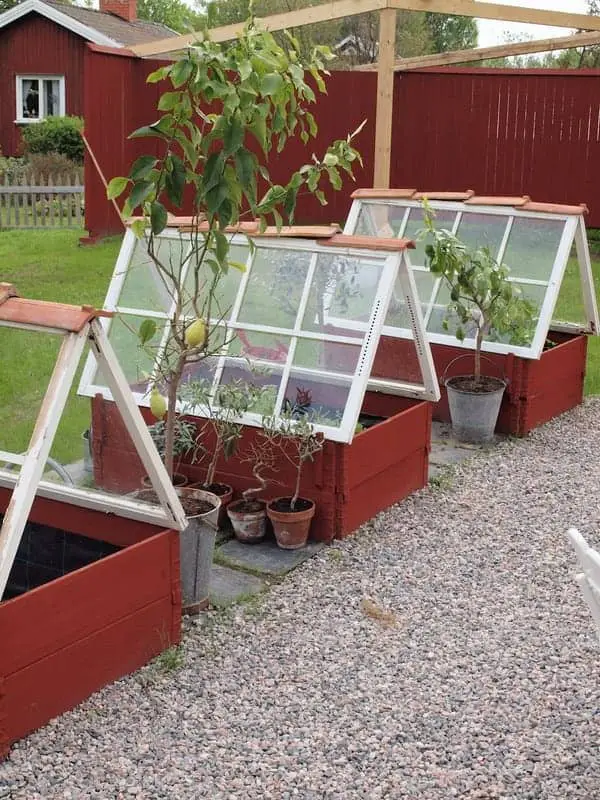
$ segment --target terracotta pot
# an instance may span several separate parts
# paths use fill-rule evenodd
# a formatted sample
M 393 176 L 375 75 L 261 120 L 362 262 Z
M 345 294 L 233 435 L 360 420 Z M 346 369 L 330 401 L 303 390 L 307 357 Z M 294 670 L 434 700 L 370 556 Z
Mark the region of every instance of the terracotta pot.
M 310 507 L 302 510 L 284 512 L 274 509 L 273 505 L 282 501 L 290 501 L 290 497 L 280 497 L 270 501 L 267 507 L 267 514 L 272 524 L 278 546 L 283 549 L 295 550 L 304 547 L 307 542 L 312 519 L 315 513 L 315 505 L 313 501 L 299 498 L 305 502 L 310 503 Z
M 182 487 L 187 485 L 188 480 L 186 476 L 180 473 L 173 473 L 173 480 L 172 480 L 174 487 Z M 151 489 L 152 485 L 150 479 L 147 475 L 143 475 L 141 482 L 143 489 Z
M 227 508 L 231 502 L 233 498 L 234 491 L 233 487 L 227 484 L 219 483 L 214 483 L 209 485 L 205 485 L 201 483 L 194 483 L 188 488 L 197 488 L 202 489 L 216 495 L 220 499 L 221 503 L 219 511 L 218 524 L 219 531 L 225 529 L 228 524 Z
M 236 538 L 241 542 L 250 543 L 259 541 L 264 538 L 266 531 L 266 502 L 262 500 L 253 500 L 252 502 L 260 505 L 260 509 L 255 511 L 245 511 L 239 510 L 247 501 L 242 499 L 228 505 L 227 513 L 231 521 Z

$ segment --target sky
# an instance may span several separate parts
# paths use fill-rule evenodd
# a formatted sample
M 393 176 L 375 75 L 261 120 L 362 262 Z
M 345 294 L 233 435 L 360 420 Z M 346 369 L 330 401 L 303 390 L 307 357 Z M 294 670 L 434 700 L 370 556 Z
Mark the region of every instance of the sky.
M 517 35 L 521 40 L 527 37 L 535 39 L 557 37 L 569 34 L 573 30 L 536 25 L 525 25 L 517 23 L 499 22 L 491 20 L 478 20 L 479 32 L 479 47 L 505 43 L 507 32 Z M 503 4 L 526 7 L 538 9 L 569 12 L 574 13 L 586 13 L 587 7 L 585 0 L 497 0 Z

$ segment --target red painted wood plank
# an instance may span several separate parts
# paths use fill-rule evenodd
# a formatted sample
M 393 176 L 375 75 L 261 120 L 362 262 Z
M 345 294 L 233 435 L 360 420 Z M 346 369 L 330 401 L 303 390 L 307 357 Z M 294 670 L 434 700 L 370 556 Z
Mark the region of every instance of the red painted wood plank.
M 158 600 L 166 599 L 171 603 L 175 566 L 173 562 L 173 540 L 177 540 L 177 533 L 164 532 L 13 599 L 0 604 L 0 627 L 3 642 L 9 643 L 0 650 L 0 675 L 6 677 L 32 663 L 62 649 L 78 639 L 82 639 Z M 172 635 L 172 621 L 169 617 L 169 635 Z
M 3 747 L 30 733 L 84 700 L 91 694 L 111 682 L 137 669 L 177 641 L 173 639 L 171 620 L 172 611 L 170 598 L 163 598 L 110 625 L 94 632 L 90 636 L 78 640 L 6 678 L 0 688 L 0 714 L 5 716 L 1 723 L 4 729 L 0 739 L 0 756 Z M 35 624 L 36 620 L 30 620 L 29 625 Z

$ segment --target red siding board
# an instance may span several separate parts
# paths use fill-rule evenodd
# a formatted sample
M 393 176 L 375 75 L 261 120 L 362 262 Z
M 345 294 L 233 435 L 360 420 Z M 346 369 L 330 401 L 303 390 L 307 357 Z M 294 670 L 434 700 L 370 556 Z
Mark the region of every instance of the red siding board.
M 169 640 L 170 629 L 164 624 L 171 616 L 171 597 L 158 600 L 145 608 L 91 634 L 5 678 L 3 682 L 3 696 L 0 700 L 5 716 L 5 740 L 10 743 L 27 735 L 56 716 L 72 708 L 103 686 L 141 667 L 171 644 Z M 34 631 L 38 622 L 28 619 L 28 628 Z
M 65 75 L 66 110 L 69 115 L 83 115 L 83 82 L 85 41 L 80 37 L 37 14 L 33 13 L 0 30 L 0 69 L 2 76 L 0 83 L 0 149 L 5 156 L 19 153 L 22 145 L 19 127 L 15 124 L 16 114 L 16 76 L 20 74 Z

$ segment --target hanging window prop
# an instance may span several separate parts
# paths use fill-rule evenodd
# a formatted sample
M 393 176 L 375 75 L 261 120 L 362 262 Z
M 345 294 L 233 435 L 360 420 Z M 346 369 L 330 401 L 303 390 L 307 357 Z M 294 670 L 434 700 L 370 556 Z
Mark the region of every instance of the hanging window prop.
M 12 489 L 11 497 L 0 528 L 0 596 L 1 600 L 36 495 L 131 518 L 170 528 L 183 529 L 187 523 L 182 507 L 154 445 L 100 321 L 107 313 L 89 308 L 20 298 L 10 284 L 0 284 L 0 326 L 55 335 L 62 339 L 58 354 L 27 450 L 23 456 L 0 450 L 0 463 L 14 464 L 20 467 L 17 474 L 6 468 L 0 468 L 0 486 Z M 49 455 L 83 351 L 88 343 L 91 351 L 90 358 L 100 365 L 129 435 L 134 443 L 158 499 L 160 506 L 153 506 L 131 498 L 105 494 L 44 479 Z
M 429 340 L 436 343 L 475 348 L 474 338 L 469 336 L 461 343 L 455 338 L 453 322 L 447 319 L 446 308 L 450 300 L 449 291 L 443 279 L 429 273 L 425 251 L 428 239 L 420 233 L 424 229 L 422 200 L 425 195 L 435 215 L 435 226 L 452 232 L 469 248 L 488 248 L 493 257 L 511 269 L 511 279 L 538 310 L 536 325 L 529 340 L 519 347 L 500 341 L 486 340 L 482 348 L 488 352 L 511 353 L 526 358 L 537 359 L 541 356 L 550 327 L 560 330 L 598 333 L 599 323 L 584 217 L 585 206 L 564 206 L 532 202 L 528 197 L 502 198 L 477 197 L 472 193 L 420 193 L 413 190 L 358 190 L 353 195 L 354 200 L 345 228 L 345 234 L 378 237 L 410 238 L 416 241 L 416 247 L 408 256 L 414 277 Z M 579 281 L 582 310 L 579 319 L 566 319 L 558 297 L 566 276 Z M 409 337 L 406 309 L 400 301 L 391 304 L 383 330 L 384 334 L 401 338 Z
M 317 431 L 333 441 L 351 442 L 366 389 L 380 387 L 370 374 L 382 327 L 395 286 L 408 310 L 410 337 L 415 341 L 414 361 L 420 377 L 416 381 L 414 365 L 403 375 L 404 366 L 399 364 L 394 380 L 385 382 L 399 395 L 437 399 L 439 392 L 430 351 L 425 336 L 413 277 L 405 255 L 412 243 L 402 240 L 385 242 L 334 235 L 327 229 L 326 238 L 295 238 L 231 234 L 228 271 L 219 275 L 208 311 L 209 355 L 185 367 L 179 401 L 179 411 L 207 417 L 209 407 L 219 406 L 220 390 L 235 380 L 260 389 L 239 421 L 259 427 L 264 417 L 289 412 L 306 415 Z M 151 387 L 161 381 L 162 366 L 173 356 L 169 323 L 174 311 L 173 294 L 147 253 L 147 240 L 127 230 L 105 304 L 116 316 L 103 322 L 138 404 L 149 405 Z M 162 264 L 168 262 L 180 285 L 189 287 L 189 297 L 199 297 L 190 252 L 197 244 L 198 232 L 171 227 L 164 230 L 157 244 Z M 112 396 L 100 369 L 89 360 L 80 384 L 80 394 Z M 199 314 L 184 298 L 179 318 L 191 323 Z M 150 340 L 140 347 L 140 327 L 152 320 Z M 207 270 L 202 280 L 212 281 L 215 275 Z

